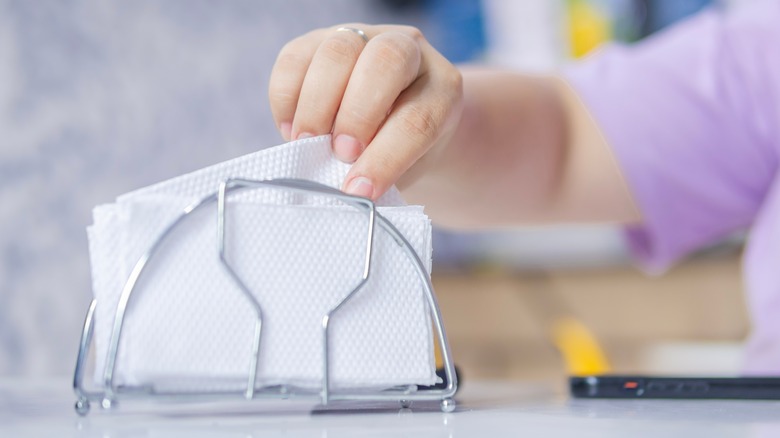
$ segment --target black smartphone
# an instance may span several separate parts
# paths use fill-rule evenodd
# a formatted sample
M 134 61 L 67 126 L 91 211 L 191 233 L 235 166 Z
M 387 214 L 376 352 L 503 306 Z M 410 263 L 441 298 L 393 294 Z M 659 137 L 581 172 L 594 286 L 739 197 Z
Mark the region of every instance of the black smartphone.
M 575 398 L 668 399 L 737 399 L 780 400 L 780 376 L 762 377 L 675 377 L 628 375 L 596 375 L 590 376 L 569 377 L 570 394 Z

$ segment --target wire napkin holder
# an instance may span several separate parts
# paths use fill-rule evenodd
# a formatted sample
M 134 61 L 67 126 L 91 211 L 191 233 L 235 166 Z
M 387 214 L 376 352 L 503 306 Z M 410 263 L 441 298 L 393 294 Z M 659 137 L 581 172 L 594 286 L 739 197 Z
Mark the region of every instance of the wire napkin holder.
M 89 306 L 82 331 L 73 382 L 73 388 L 77 398 L 75 409 L 79 415 L 87 415 L 92 402 L 98 403 L 103 410 L 112 410 L 121 399 L 158 399 L 172 401 L 246 399 L 244 400 L 303 398 L 319 399 L 323 406 L 341 401 L 376 402 L 398 402 L 403 407 L 408 407 L 415 401 L 439 401 L 442 412 L 452 412 L 455 408 L 454 396 L 458 385 L 456 372 L 439 308 L 427 270 L 415 250 L 404 236 L 389 220 L 379 213 L 371 200 L 346 194 L 334 188 L 307 180 L 293 179 L 254 180 L 231 178 L 220 183 L 217 191 L 206 196 L 188 206 L 160 234 L 135 264 L 120 294 L 108 347 L 102 381 L 96 388 L 86 388 L 84 379 L 94 331 L 95 308 L 100 304 L 94 298 Z M 228 209 L 227 195 L 233 192 L 260 188 L 286 191 L 290 193 L 328 197 L 355 208 L 367 216 L 365 255 L 361 279 L 353 289 L 321 318 L 322 376 L 319 390 L 282 385 L 262 386 L 257 384 L 260 344 L 263 331 L 263 309 L 228 261 L 226 254 L 225 226 Z M 151 386 L 131 386 L 119 385 L 115 378 L 120 342 L 128 305 L 140 279 L 162 244 L 174 230 L 194 212 L 202 210 L 217 203 L 217 249 L 221 266 L 237 286 L 254 312 L 254 334 L 246 385 L 243 390 L 229 391 L 193 391 L 159 390 Z M 359 388 L 350 390 L 332 390 L 329 361 L 329 326 L 341 308 L 364 288 L 370 277 L 377 225 L 384 232 L 388 233 L 404 252 L 419 276 L 421 287 L 432 321 L 443 364 L 442 383 L 427 387 L 421 387 L 413 384 L 384 389 Z

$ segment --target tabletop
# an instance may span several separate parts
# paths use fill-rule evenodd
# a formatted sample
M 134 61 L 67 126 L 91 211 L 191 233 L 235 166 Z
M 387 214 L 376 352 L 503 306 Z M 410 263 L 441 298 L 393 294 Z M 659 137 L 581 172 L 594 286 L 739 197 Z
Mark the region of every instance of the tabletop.
M 154 437 L 158 436 L 215 437 L 396 437 L 403 436 L 426 437 L 560 436 L 599 437 L 651 436 L 766 437 L 780 436 L 780 401 L 589 400 L 568 398 L 562 386 L 528 382 L 468 381 L 457 396 L 458 406 L 454 413 L 442 413 L 436 404 L 416 404 L 408 409 L 401 409 L 396 405 L 365 405 L 343 404 L 336 409 L 316 407 L 308 402 L 276 401 L 213 403 L 189 403 L 182 405 L 150 403 L 119 407 L 115 412 L 105 412 L 95 407 L 87 417 L 79 417 L 73 410 L 74 396 L 66 379 L 19 380 L 0 379 L 0 437 L 48 436 L 69 437 Z

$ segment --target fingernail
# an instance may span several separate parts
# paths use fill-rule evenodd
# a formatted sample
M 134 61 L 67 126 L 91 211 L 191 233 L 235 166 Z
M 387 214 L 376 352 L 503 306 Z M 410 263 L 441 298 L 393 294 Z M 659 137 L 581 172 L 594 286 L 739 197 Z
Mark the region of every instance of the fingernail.
M 299 140 L 313 137 L 314 136 L 310 133 L 306 132 L 298 134 L 298 135 L 296 139 Z
M 348 194 L 362 197 L 371 199 L 373 195 L 374 191 L 373 185 L 369 179 L 364 177 L 356 177 L 350 182 L 346 188 L 345 192 Z
M 334 155 L 340 160 L 349 163 L 354 162 L 363 150 L 363 146 L 358 140 L 351 136 L 344 134 L 339 134 L 333 142 Z
M 280 124 L 280 129 L 282 136 L 285 141 L 290 141 L 291 137 L 292 124 L 288 122 L 285 122 Z

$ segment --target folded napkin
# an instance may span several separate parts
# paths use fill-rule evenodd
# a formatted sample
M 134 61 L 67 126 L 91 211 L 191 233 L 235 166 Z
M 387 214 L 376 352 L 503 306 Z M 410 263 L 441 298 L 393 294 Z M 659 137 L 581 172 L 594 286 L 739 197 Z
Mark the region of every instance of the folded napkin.
M 263 328 L 257 379 L 258 385 L 284 384 L 318 389 L 322 378 L 322 317 L 359 283 L 364 265 L 368 215 L 330 197 L 303 195 L 272 189 L 248 189 L 229 195 L 225 229 L 228 262 L 263 308 Z M 245 385 L 250 365 L 255 315 L 249 302 L 220 263 L 217 250 L 217 212 L 215 202 L 187 216 L 162 243 L 141 277 L 129 303 L 121 337 L 115 377 L 116 384 L 151 385 L 158 389 L 238 389 Z M 97 301 L 95 321 L 96 381 L 101 382 L 120 292 L 136 262 L 188 205 L 216 191 L 220 182 L 230 177 L 250 179 L 301 178 L 339 188 L 350 166 L 332 158 L 329 135 L 288 143 L 219 164 L 120 196 L 115 203 L 95 207 L 93 225 L 88 228 L 94 294 Z M 377 225 L 370 277 L 365 287 L 332 318 L 330 333 L 330 375 L 333 388 L 382 388 L 408 384 L 430 385 L 437 381 L 434 368 L 432 326 L 422 284 L 413 265 L 401 247 Z M 431 224 L 419 206 L 404 206 L 395 188 L 378 201 L 378 212 L 390 220 L 407 239 L 430 271 L 431 249 Z

